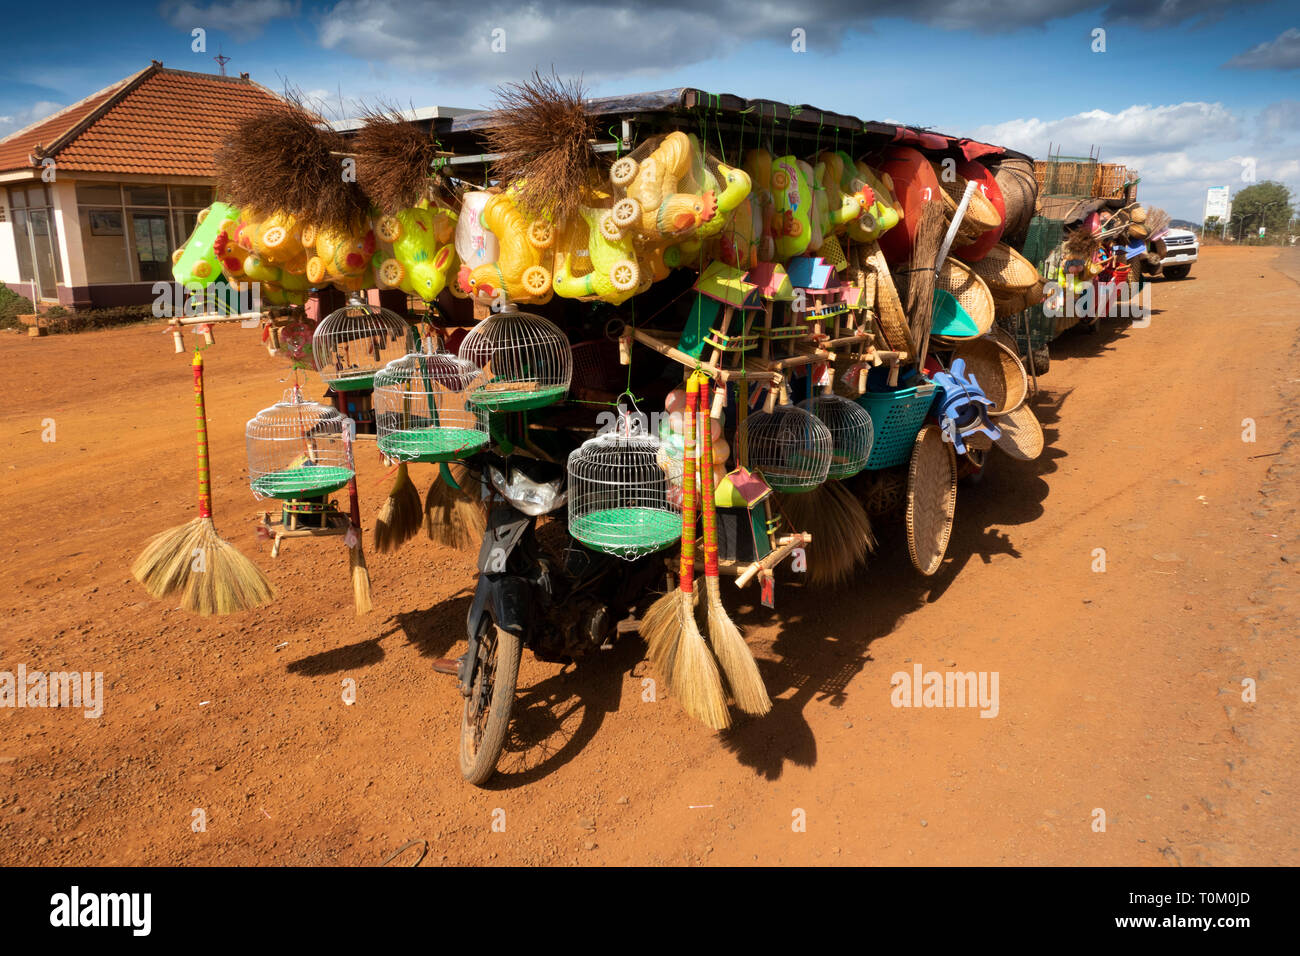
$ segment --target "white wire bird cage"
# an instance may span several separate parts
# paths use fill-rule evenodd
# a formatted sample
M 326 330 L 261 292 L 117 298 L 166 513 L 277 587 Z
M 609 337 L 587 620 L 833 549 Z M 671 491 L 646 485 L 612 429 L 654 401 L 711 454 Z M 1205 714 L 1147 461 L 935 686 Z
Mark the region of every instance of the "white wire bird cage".
M 594 550 L 630 560 L 670 547 L 681 538 L 680 489 L 683 481 L 681 460 L 662 454 L 662 447 L 657 438 L 637 433 L 634 418 L 622 417 L 615 431 L 589 439 L 571 453 L 567 461 L 569 498 L 568 508 L 569 534 L 576 540 Z
M 469 393 L 484 382 L 483 372 L 470 362 L 446 351 L 430 351 L 409 354 L 391 362 L 374 376 L 373 403 L 377 432 L 377 446 L 382 454 L 394 461 L 445 462 L 465 457 L 483 448 L 488 442 L 487 412 L 467 401 Z
M 312 340 L 312 353 L 322 378 L 329 387 L 339 392 L 370 389 L 376 373 L 391 361 L 415 351 L 415 339 L 410 324 L 395 312 L 368 304 L 358 296 L 352 296 L 347 306 L 331 313 L 316 327 Z
M 488 316 L 466 335 L 458 350 L 458 355 L 484 371 L 487 380 L 470 391 L 469 400 L 477 406 L 491 412 L 517 412 L 545 406 L 563 400 L 571 383 L 573 358 L 569 341 L 557 326 L 542 316 L 518 311 L 506 311 Z
M 831 432 L 824 423 L 804 409 L 793 405 L 777 405 L 771 413 L 759 411 L 746 419 L 746 440 L 750 469 L 761 472 L 770 487 L 781 493 L 800 493 L 809 491 L 825 482 L 829 474 L 832 459 L 833 443 Z
M 259 412 L 246 426 L 246 446 L 251 489 L 256 497 L 298 500 L 321 497 L 344 487 L 355 475 L 351 445 L 355 435 L 355 423 L 335 408 L 304 398 L 300 385 L 286 390 L 280 402 Z
M 839 480 L 854 476 L 865 468 L 872 448 L 874 434 L 871 416 L 857 403 L 838 395 L 824 394 L 800 402 L 797 406 L 813 415 L 829 429 L 832 440 L 832 452 L 828 478 Z

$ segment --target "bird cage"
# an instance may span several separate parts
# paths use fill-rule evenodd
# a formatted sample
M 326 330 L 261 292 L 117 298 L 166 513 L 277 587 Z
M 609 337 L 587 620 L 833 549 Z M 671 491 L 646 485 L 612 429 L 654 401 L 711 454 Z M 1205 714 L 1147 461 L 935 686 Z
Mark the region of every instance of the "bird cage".
M 355 433 L 354 422 L 332 407 L 305 399 L 300 386 L 295 385 L 274 405 L 259 412 L 246 426 L 246 445 L 251 488 L 256 497 L 300 500 L 324 496 L 345 486 L 355 475 L 351 446 Z
M 829 428 L 814 415 L 795 405 L 777 405 L 771 413 L 761 412 L 750 415 L 745 422 L 749 469 L 760 472 L 774 490 L 785 493 L 799 493 L 808 491 L 824 483 L 828 479 L 833 453 L 833 440 Z
M 831 461 L 828 478 L 839 480 L 854 476 L 865 468 L 872 448 L 874 431 L 870 415 L 857 403 L 838 395 L 824 394 L 800 402 L 798 406 L 813 415 L 825 425 L 830 432 L 832 441 Z
M 375 373 L 393 360 L 415 351 L 415 340 L 410 324 L 395 312 L 368 304 L 358 296 L 352 296 L 348 305 L 331 313 L 316 327 L 312 340 L 312 353 L 322 378 L 328 386 L 337 392 L 371 389 Z
M 681 538 L 680 490 L 683 480 L 681 460 L 665 455 L 657 438 L 636 433 L 635 420 L 625 415 L 615 431 L 589 439 L 571 453 L 567 461 L 569 496 L 568 508 L 570 536 L 592 549 L 630 560 L 670 547 Z
M 409 354 L 391 362 L 375 374 L 373 398 L 378 448 L 389 459 L 399 461 L 445 462 L 463 458 L 483 448 L 488 442 L 487 413 L 467 400 L 470 391 L 483 383 L 484 375 L 476 365 L 451 353 L 441 350 Z
M 458 355 L 484 371 L 486 379 L 470 391 L 469 400 L 475 405 L 491 412 L 516 412 L 546 406 L 562 400 L 567 395 L 572 375 L 572 351 L 567 338 L 555 324 L 538 315 L 516 311 L 506 311 L 488 316 L 466 335 L 458 350 Z

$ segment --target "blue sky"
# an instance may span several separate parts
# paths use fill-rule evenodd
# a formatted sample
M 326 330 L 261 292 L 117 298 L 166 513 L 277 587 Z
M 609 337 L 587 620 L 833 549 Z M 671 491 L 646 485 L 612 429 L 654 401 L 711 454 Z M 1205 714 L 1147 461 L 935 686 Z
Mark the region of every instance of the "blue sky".
M 229 72 L 245 72 L 272 89 L 296 86 L 332 115 L 355 114 L 359 104 L 488 106 L 493 85 L 525 76 L 535 67 L 582 75 L 593 96 L 688 85 L 845 111 L 868 119 L 895 120 L 981 137 L 1042 156 L 1053 142 L 1072 155 L 1097 147 L 1104 161 L 1128 162 L 1143 173 L 1139 196 L 1181 218 L 1199 219 L 1206 185 L 1231 184 L 1234 192 L 1255 178 L 1284 180 L 1300 195 L 1300 11 L 1294 3 L 1230 3 L 1225 0 L 1133 0 L 1127 4 L 1070 0 L 890 0 L 813 0 L 780 5 L 770 0 L 660 0 L 652 5 L 560 0 L 449 0 L 437 4 L 410 0 L 167 0 L 161 3 L 72 3 L 57 5 L 59 24 L 51 25 L 44 6 L 30 5 L 7 14 L 10 43 L 0 67 L 0 135 L 5 135 L 159 59 L 170 67 L 215 73 L 218 48 L 230 57 Z M 206 50 L 192 51 L 194 28 L 206 29 Z M 493 30 L 504 31 L 505 53 L 492 53 Z M 806 51 L 792 50 L 794 29 L 806 33 Z M 1105 30 L 1105 52 L 1094 51 L 1097 29 Z

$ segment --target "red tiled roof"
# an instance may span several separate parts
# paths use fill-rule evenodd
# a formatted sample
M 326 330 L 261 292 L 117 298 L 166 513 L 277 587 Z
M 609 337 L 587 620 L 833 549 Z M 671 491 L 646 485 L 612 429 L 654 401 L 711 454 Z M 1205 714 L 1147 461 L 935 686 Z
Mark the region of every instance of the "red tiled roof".
M 0 170 L 8 170 L 26 168 L 32 165 L 29 158 L 32 152 L 38 145 L 47 147 L 79 124 L 139 75 L 139 73 L 118 82 L 92 95 L 0 140 Z
M 213 152 L 244 116 L 283 102 L 270 91 L 248 79 L 164 69 L 158 63 L 45 120 L 0 141 L 0 171 L 32 167 L 29 157 L 38 143 L 45 149 L 43 155 L 54 155 L 59 171 L 124 173 L 158 175 L 214 176 Z

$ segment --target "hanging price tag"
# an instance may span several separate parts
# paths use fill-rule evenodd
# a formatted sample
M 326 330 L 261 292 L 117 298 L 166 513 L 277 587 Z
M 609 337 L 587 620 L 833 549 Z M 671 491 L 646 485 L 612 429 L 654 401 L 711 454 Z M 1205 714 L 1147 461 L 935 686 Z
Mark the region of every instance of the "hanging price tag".
M 774 609 L 775 578 L 773 572 L 764 570 L 760 572 L 760 599 L 762 606 L 766 607 L 770 609 Z

